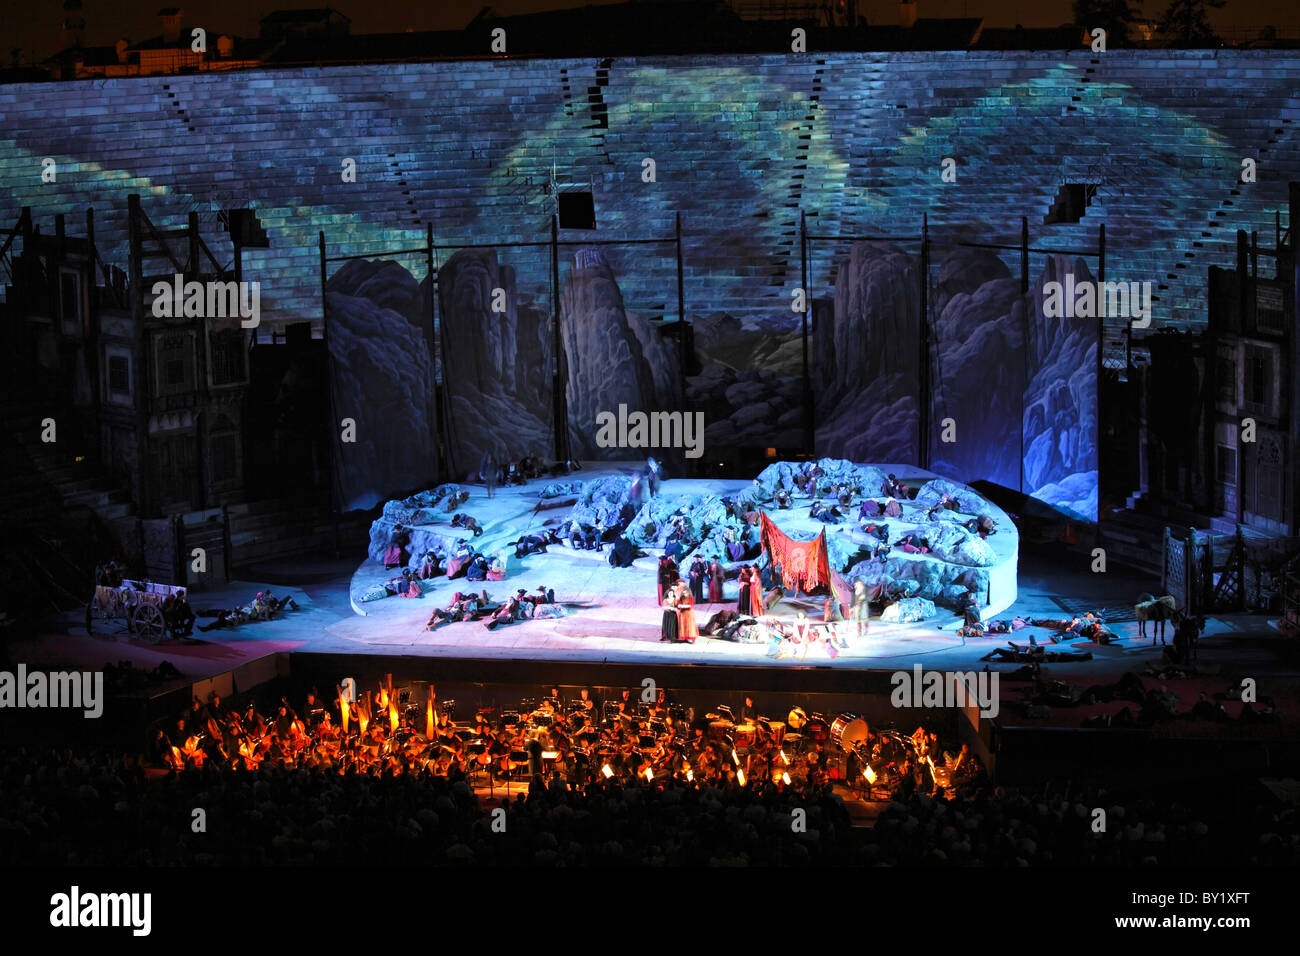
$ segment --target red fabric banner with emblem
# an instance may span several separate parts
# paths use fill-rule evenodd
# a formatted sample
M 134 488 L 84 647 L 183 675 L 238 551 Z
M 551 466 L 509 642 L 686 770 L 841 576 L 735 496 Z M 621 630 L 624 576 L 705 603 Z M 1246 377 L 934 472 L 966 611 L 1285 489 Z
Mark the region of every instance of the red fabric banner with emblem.
M 820 585 L 831 586 L 831 575 L 824 529 L 812 541 L 796 541 L 790 538 L 777 527 L 765 513 L 761 513 L 761 544 L 773 565 L 779 566 L 783 584 L 787 590 L 797 588 L 804 591 L 810 591 Z

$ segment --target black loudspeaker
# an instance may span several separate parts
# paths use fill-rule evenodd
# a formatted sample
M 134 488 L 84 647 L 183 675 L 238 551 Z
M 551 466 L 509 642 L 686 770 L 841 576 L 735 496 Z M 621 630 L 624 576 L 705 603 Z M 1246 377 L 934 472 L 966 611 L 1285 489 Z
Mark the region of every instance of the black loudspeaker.
M 596 226 L 593 193 L 586 191 L 562 192 L 558 194 L 558 205 L 559 227 L 565 229 L 575 229 L 594 230 Z
M 255 211 L 251 209 L 234 209 L 225 211 L 227 226 L 232 239 L 244 247 L 257 248 L 269 248 L 270 244 L 267 234 L 262 228 Z

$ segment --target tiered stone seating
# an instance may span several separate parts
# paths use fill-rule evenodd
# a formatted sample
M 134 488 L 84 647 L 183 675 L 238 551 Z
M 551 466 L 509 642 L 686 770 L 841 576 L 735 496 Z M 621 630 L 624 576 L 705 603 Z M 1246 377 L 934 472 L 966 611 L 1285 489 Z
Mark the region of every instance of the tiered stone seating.
M 1233 265 L 1236 228 L 1256 229 L 1271 246 L 1275 210 L 1285 207 L 1287 180 L 1300 179 L 1300 55 L 1284 51 L 971 52 L 869 53 L 625 59 L 603 70 L 588 60 L 536 60 L 357 66 L 0 87 L 0 222 L 12 223 L 26 204 L 47 231 L 57 211 L 76 222 L 93 205 L 101 254 L 125 266 L 125 196 L 139 191 L 148 215 L 163 229 L 181 226 L 189 209 L 199 209 L 205 239 L 224 264 L 234 256 L 214 213 L 227 206 L 255 206 L 272 247 L 245 251 L 244 276 L 262 282 L 263 322 L 320 319 L 317 234 L 324 230 L 332 256 L 421 247 L 429 222 L 439 243 L 535 242 L 549 239 L 552 169 L 560 186 L 591 183 L 601 239 L 672 236 L 674 212 L 683 217 L 687 311 L 769 320 L 790 316 L 790 291 L 800 283 L 799 214 L 814 235 L 919 235 L 925 213 L 935 240 L 1017 243 L 1021 215 L 1029 219 L 1033 247 L 1092 249 L 1100 223 L 1107 225 L 1107 278 L 1158 283 L 1155 326 L 1204 323 L 1206 268 Z M 605 248 L 630 308 L 651 315 L 676 315 L 675 263 L 670 245 Z M 502 250 L 524 296 L 549 305 L 549 251 L 535 248 Z M 1061 185 L 1072 180 L 1101 184 L 1087 214 L 1076 224 L 1043 225 Z M 813 294 L 827 295 L 848 242 L 814 242 L 810 250 Z M 40 160 L 49 155 L 60 162 L 57 183 L 40 183 Z M 1243 156 L 1259 161 L 1259 182 L 1237 183 Z M 948 155 L 958 160 L 958 182 L 941 183 L 939 162 Z M 357 160 L 357 182 L 340 181 L 344 157 Z M 656 183 L 641 181 L 645 158 L 656 160 Z M 400 260 L 421 278 L 425 267 L 419 254 Z M 565 230 L 566 241 L 593 236 Z M 1003 256 L 1016 275 L 1016 253 Z

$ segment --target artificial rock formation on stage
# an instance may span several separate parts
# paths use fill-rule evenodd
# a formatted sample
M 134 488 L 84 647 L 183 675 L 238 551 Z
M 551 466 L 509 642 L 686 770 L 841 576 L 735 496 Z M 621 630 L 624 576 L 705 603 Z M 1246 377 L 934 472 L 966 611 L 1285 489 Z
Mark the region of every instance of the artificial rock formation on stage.
M 938 248 L 931 263 L 932 287 L 931 431 L 928 440 L 932 469 L 942 474 L 983 479 L 1017 489 L 1021 487 L 1021 428 L 1024 442 L 1024 492 L 1089 520 L 1096 516 L 1096 319 L 1045 317 L 1041 292 L 1044 284 L 1072 271 L 1078 284 L 1093 280 L 1085 262 L 1061 256 L 1050 258 L 1026 297 L 1002 260 L 988 249 Z M 833 307 L 816 310 L 814 386 L 817 412 L 816 440 L 818 452 L 860 459 L 908 461 L 918 460 L 918 256 L 888 243 L 856 243 L 839 269 Z M 955 423 L 955 442 L 939 440 L 946 418 Z M 1027 312 L 1031 331 L 1026 349 L 1024 334 Z
M 1095 319 L 1073 317 L 1045 318 L 1041 292 L 1047 282 L 1061 279 L 1070 271 L 1079 285 L 1094 279 L 1084 260 L 1056 256 L 1048 258 L 1039 282 L 1031 288 L 1030 297 L 1038 318 L 1031 326 L 1028 361 L 1031 372 L 1025 403 L 1025 491 L 1039 499 L 1095 521 L 1098 507 L 1097 335 Z
M 890 543 L 913 531 L 929 539 L 930 554 L 906 553 L 896 547 L 886 557 L 868 557 L 874 540 L 859 530 L 856 505 L 841 524 L 825 524 L 807 515 L 812 499 L 797 497 L 793 508 L 784 511 L 775 506 L 776 491 L 794 492 L 799 463 L 777 462 L 767 467 L 749 485 L 720 482 L 720 493 L 673 494 L 671 481 L 652 499 L 636 474 L 606 474 L 581 482 L 568 480 L 537 486 L 533 494 L 559 517 L 543 519 L 544 527 L 566 527 L 570 521 L 609 527 L 633 512 L 625 533 L 633 542 L 653 555 L 661 552 L 675 532 L 681 541 L 680 568 L 697 554 L 707 559 L 716 555 L 729 570 L 759 558 L 757 529 L 753 529 L 751 553 L 739 562 L 728 561 L 726 547 L 729 535 L 739 540 L 746 528 L 744 514 L 763 512 L 792 540 L 810 540 L 825 529 L 830 568 L 848 581 L 861 576 L 870 587 L 882 581 L 915 582 L 915 597 L 923 600 L 908 609 L 909 616 L 931 603 L 951 607 L 971 588 L 996 611 L 1015 600 L 1018 539 L 1015 526 L 1005 514 L 966 485 L 939 476 L 924 480 L 915 499 L 903 502 L 901 517 L 870 519 L 887 528 Z M 441 504 L 444 495 L 461 489 L 452 485 L 385 504 L 383 516 L 372 524 L 369 557 L 380 561 L 395 523 L 410 529 L 412 564 L 428 548 L 448 548 L 466 532 L 450 527 L 450 515 Z M 843 482 L 877 495 L 889 469 L 834 459 L 821 459 L 819 485 L 824 492 Z M 517 526 L 495 526 L 475 545 L 500 547 L 526 531 L 540 530 L 536 515 L 523 512 Z M 987 514 L 997 523 L 997 534 L 987 540 L 961 526 L 964 520 Z M 931 521 L 926 512 L 946 494 L 958 499 L 961 511 L 940 510 Z M 511 549 L 506 556 L 509 567 L 519 567 Z M 546 555 L 532 555 L 525 562 L 546 562 Z M 627 573 L 610 567 L 607 574 Z M 473 498 L 465 510 L 475 511 Z
M 573 458 L 587 459 L 626 459 L 628 450 L 596 446 L 596 416 L 602 412 L 617 413 L 620 404 L 632 411 L 683 410 L 678 362 L 674 348 L 642 317 L 626 310 L 614 272 L 598 249 L 580 249 L 574 257 L 573 266 L 561 293 L 561 329 L 568 374 L 567 398 Z
M 368 509 L 423 476 L 429 481 L 437 477 L 437 430 L 433 405 L 434 372 L 425 331 L 430 313 L 427 293 L 403 267 L 390 261 L 353 260 L 342 267 L 327 282 L 328 338 L 334 384 L 334 414 L 355 423 L 354 442 L 336 441 L 339 479 L 343 510 Z M 341 422 L 336 425 L 338 435 L 343 435 Z
M 706 411 L 705 443 L 712 456 L 724 457 L 730 449 L 747 446 L 800 447 L 803 443 L 800 363 L 801 343 L 798 331 L 792 331 L 784 317 L 773 316 L 748 327 L 729 314 L 719 313 L 692 318 L 695 352 L 701 371 L 687 379 L 687 396 L 692 406 Z
M 883 243 L 856 243 L 838 272 L 833 312 L 819 316 L 814 340 L 817 373 L 812 377 L 817 398 L 817 448 L 820 453 L 850 458 L 889 461 L 918 460 L 916 383 L 919 342 L 915 318 L 919 310 L 916 257 Z
M 486 452 L 501 464 L 531 451 L 546 457 L 553 457 L 554 435 L 552 420 L 552 325 L 549 312 L 519 301 L 514 268 L 500 264 L 493 250 L 463 250 L 453 255 L 439 271 L 440 336 L 444 358 L 444 384 L 450 422 L 448 439 L 451 474 L 461 475 L 478 470 Z M 493 310 L 493 295 L 496 288 L 504 291 L 504 313 Z

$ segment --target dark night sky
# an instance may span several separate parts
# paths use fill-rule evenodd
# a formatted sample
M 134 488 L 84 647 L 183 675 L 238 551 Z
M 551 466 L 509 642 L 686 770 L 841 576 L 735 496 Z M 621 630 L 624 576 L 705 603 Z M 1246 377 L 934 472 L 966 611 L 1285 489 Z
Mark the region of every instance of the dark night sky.
M 256 36 L 259 17 L 273 10 L 332 6 L 352 18 L 354 34 L 460 28 L 486 4 L 481 0 L 280 0 L 83 0 L 87 45 L 109 45 L 124 36 L 135 41 L 159 34 L 157 9 L 174 4 L 183 8 L 186 27 L 202 26 L 210 32 Z M 21 47 L 27 60 L 43 58 L 58 50 L 62 0 L 0 0 L 1 57 L 7 66 L 12 48 Z M 1071 20 L 1071 0 L 918 0 L 920 16 L 946 17 L 983 15 L 987 26 L 1054 26 Z M 1212 12 L 1212 21 L 1219 27 L 1285 25 L 1300 21 L 1293 0 L 1231 0 L 1223 10 Z M 499 13 L 511 14 L 584 5 L 578 0 L 497 0 L 491 4 Z M 859 9 L 873 23 L 895 23 L 897 18 L 896 0 L 860 0 Z M 1163 12 L 1168 0 L 1148 0 L 1140 7 L 1145 15 L 1153 18 Z M 593 5 L 622 0 L 592 0 Z

